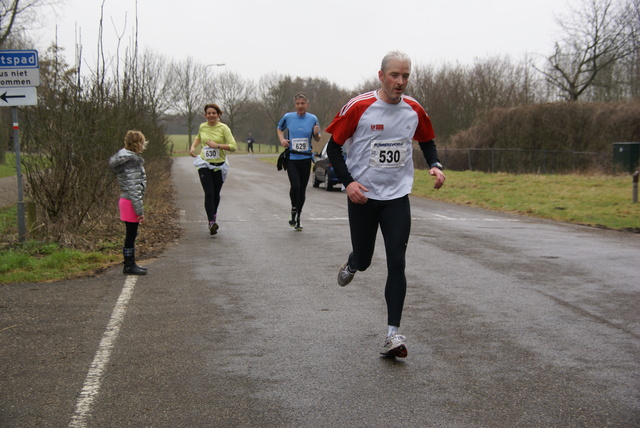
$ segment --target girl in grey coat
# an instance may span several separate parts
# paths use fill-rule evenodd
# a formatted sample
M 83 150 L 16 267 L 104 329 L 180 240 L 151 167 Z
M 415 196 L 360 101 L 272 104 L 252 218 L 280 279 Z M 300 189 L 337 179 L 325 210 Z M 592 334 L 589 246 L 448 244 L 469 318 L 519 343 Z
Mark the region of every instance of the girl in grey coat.
M 123 273 L 130 275 L 146 275 L 147 269 L 139 266 L 135 262 L 135 242 L 139 224 L 144 221 L 144 208 L 143 201 L 146 185 L 146 173 L 144 167 L 144 159 L 139 155 L 145 150 L 147 143 L 143 134 L 138 131 L 131 130 L 125 135 L 124 148 L 120 150 L 109 159 L 109 167 L 115 172 L 122 192 L 120 196 L 119 205 L 120 218 L 126 225 L 126 235 L 123 249 L 124 263 Z

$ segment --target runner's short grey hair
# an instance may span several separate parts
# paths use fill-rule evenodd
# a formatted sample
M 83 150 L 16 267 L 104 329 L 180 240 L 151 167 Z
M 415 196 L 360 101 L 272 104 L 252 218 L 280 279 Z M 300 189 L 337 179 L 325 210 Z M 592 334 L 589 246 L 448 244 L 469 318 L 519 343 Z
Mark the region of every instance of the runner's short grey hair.
M 307 95 L 303 92 L 298 92 L 294 97 L 294 101 L 300 99 L 305 99 L 303 100 L 308 101 L 308 99 Z
M 382 59 L 381 66 L 380 70 L 384 73 L 388 67 L 388 63 L 392 60 L 406 61 L 411 69 L 411 61 L 410 57 L 406 54 L 402 52 L 398 51 L 391 51 Z

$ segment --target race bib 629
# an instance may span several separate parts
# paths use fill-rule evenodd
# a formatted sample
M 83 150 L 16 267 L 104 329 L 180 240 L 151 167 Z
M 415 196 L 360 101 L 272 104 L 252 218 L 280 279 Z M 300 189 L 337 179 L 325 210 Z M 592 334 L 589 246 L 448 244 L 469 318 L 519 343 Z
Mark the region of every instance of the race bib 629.
M 294 151 L 302 152 L 307 151 L 309 151 L 309 140 L 306 138 L 293 138 L 291 141 L 291 149 Z

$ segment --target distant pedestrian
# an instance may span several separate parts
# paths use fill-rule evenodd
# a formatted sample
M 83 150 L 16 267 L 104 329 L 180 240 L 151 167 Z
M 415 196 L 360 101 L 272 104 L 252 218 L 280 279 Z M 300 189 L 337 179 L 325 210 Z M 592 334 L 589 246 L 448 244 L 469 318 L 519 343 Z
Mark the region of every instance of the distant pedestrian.
M 289 150 L 286 168 L 291 187 L 289 193 L 291 204 L 291 212 L 288 224 L 298 231 L 304 230 L 301 224 L 301 216 L 306 197 L 306 188 L 310 177 L 312 156 L 312 139 L 316 142 L 320 140 L 320 129 L 317 117 L 307 111 L 309 104 L 306 94 L 299 92 L 294 96 L 295 112 L 288 112 L 278 121 L 277 134 L 281 145 Z M 285 129 L 288 133 L 285 139 Z
M 403 358 L 407 356 L 406 337 L 398 333 L 407 287 L 405 272 L 405 255 L 410 233 L 411 223 L 409 196 L 413 184 L 414 174 L 412 141 L 417 140 L 430 169 L 429 173 L 436 178 L 434 188 L 439 189 L 445 181 L 434 141 L 435 136 L 429 116 L 416 100 L 403 94 L 410 76 L 411 62 L 408 56 L 400 52 L 391 52 L 383 58 L 378 75 L 382 88 L 355 97 L 342 108 L 326 131 L 332 134 L 327 152 L 335 172 L 346 188 L 352 249 L 347 261 L 339 269 L 337 281 L 340 286 L 345 286 L 351 282 L 356 272 L 365 270 L 371 265 L 378 228 L 382 231 L 385 246 L 387 263 L 387 276 L 384 295 L 387 307 L 387 333 L 382 354 L 387 356 Z M 342 148 L 347 143 L 349 147 L 347 160 L 343 159 Z
M 121 149 L 109 159 L 109 167 L 116 173 L 121 192 L 119 203 L 120 218 L 125 224 L 126 234 L 123 249 L 124 264 L 123 273 L 129 275 L 143 275 L 147 274 L 147 269 L 137 265 L 135 257 L 135 241 L 137 237 L 139 224 L 145 221 L 143 200 L 146 187 L 146 172 L 144 166 L 144 160 L 140 155 L 145 149 L 148 143 L 142 133 L 131 129 L 126 133 L 124 141 L 124 148 Z
M 206 122 L 202 123 L 190 149 L 190 155 L 195 158 L 194 161 L 205 196 L 204 205 L 208 221 L 208 227 L 210 235 L 215 235 L 218 231 L 217 214 L 220 202 L 221 189 L 226 178 L 229 168 L 226 152 L 236 152 L 237 144 L 229 127 L 220 121 L 223 111 L 215 104 L 207 104 L 204 108 Z M 198 146 L 202 146 L 199 155 L 195 152 Z
M 253 145 L 255 141 L 250 132 L 247 138 L 247 151 L 252 153 L 253 154 L 254 154 L 254 150 Z

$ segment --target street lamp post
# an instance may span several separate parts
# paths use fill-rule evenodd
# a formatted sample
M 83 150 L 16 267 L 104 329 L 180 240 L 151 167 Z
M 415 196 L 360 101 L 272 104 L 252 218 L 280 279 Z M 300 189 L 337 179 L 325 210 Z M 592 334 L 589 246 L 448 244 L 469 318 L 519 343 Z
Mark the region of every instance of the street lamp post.
M 225 63 L 215 63 L 211 64 L 207 64 L 205 67 L 205 72 L 207 75 L 208 78 L 208 68 L 211 67 L 222 67 L 226 65 Z
M 207 64 L 205 67 L 205 72 L 208 76 L 208 68 L 211 67 L 222 67 L 226 65 L 225 63 L 216 63 L 212 64 Z

